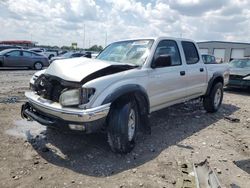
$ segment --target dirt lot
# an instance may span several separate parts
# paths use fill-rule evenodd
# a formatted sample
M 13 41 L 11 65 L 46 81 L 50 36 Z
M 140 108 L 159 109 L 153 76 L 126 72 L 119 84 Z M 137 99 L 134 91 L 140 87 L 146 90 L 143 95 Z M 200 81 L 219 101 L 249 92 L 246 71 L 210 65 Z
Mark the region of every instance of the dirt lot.
M 151 115 L 150 122 L 152 129 L 152 135 L 141 135 L 136 147 L 132 153 L 123 156 L 112 153 L 109 148 L 104 134 L 87 135 L 71 132 L 63 133 L 56 131 L 48 130 L 44 127 L 34 122 L 28 122 L 20 118 L 20 108 L 24 98 L 22 93 L 28 89 L 28 82 L 34 71 L 0 71 L 0 187 L 88 187 L 165 187 L 169 188 L 177 186 L 183 179 L 183 174 L 180 167 L 183 163 L 189 165 L 207 159 L 214 170 L 218 173 L 218 177 L 223 187 L 235 187 L 250 188 L 250 93 L 234 90 L 225 92 L 222 108 L 215 114 L 207 114 L 199 102 L 190 102 L 165 109 Z M 224 118 L 228 116 L 238 118 L 241 122 L 234 122 Z

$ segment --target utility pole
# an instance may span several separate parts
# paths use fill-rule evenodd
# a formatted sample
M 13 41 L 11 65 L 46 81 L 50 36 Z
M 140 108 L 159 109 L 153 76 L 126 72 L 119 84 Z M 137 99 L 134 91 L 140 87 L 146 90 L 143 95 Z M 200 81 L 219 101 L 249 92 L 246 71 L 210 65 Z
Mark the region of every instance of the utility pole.
M 107 45 L 107 32 L 106 30 L 105 37 L 105 46 L 104 47 L 108 46 Z
M 83 49 L 85 49 L 85 25 L 84 23 L 84 28 L 83 41 Z

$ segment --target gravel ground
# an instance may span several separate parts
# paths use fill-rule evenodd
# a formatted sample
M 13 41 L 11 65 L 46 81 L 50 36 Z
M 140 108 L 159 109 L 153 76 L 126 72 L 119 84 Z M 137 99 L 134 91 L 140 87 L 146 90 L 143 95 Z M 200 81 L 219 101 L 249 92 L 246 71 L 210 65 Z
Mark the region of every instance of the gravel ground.
M 24 100 L 24 91 L 28 89 L 29 80 L 34 71 L 22 70 L 0 70 L 0 187 L 78 187 L 165 187 L 169 188 L 178 186 L 185 176 L 180 168 L 184 164 L 190 166 L 195 163 L 208 160 L 211 167 L 216 172 L 223 187 L 235 187 L 250 188 L 250 182 L 250 109 L 250 93 L 245 91 L 231 90 L 226 91 L 221 109 L 216 114 L 209 114 L 205 112 L 200 102 L 196 101 L 189 102 L 164 109 L 151 115 L 150 122 L 152 129 L 152 135 L 141 135 L 133 152 L 126 155 L 118 155 L 111 152 L 107 143 L 105 134 L 86 135 L 76 132 L 61 132 L 49 130 L 39 124 L 22 120 L 20 116 L 20 107 Z M 224 117 L 233 117 L 230 121 Z

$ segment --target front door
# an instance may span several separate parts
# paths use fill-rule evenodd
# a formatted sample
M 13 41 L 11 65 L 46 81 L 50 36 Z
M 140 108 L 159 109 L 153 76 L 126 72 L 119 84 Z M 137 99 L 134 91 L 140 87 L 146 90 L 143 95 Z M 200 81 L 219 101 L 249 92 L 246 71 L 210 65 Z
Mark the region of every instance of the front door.
M 151 111 L 154 111 L 166 106 L 173 104 L 175 101 L 179 100 L 185 96 L 186 81 L 185 66 L 183 66 L 178 46 L 176 42 L 172 40 L 163 40 L 159 42 L 159 43 L 156 49 L 153 60 L 154 61 L 160 56 L 170 56 L 171 60 L 171 63 L 164 66 L 152 68 L 149 72 L 149 81 L 148 90 L 150 101 Z
M 13 50 L 13 51 L 6 53 L 4 60 L 4 65 L 8 67 L 13 67 L 20 66 L 20 59 L 21 55 L 20 50 Z

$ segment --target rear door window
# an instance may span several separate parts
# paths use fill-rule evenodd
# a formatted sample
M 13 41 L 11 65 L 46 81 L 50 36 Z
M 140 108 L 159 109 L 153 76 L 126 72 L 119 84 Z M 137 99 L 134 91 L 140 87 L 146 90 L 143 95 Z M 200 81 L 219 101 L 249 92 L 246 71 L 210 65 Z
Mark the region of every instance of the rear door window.
M 184 51 L 185 57 L 187 64 L 195 64 L 199 62 L 199 55 L 197 50 L 193 42 L 183 41 L 182 42 L 182 46 Z
M 23 56 L 26 57 L 31 57 L 32 55 L 32 53 L 30 52 L 23 51 Z
M 43 55 L 35 53 L 32 53 L 32 56 L 35 57 L 39 57 L 43 56 Z

